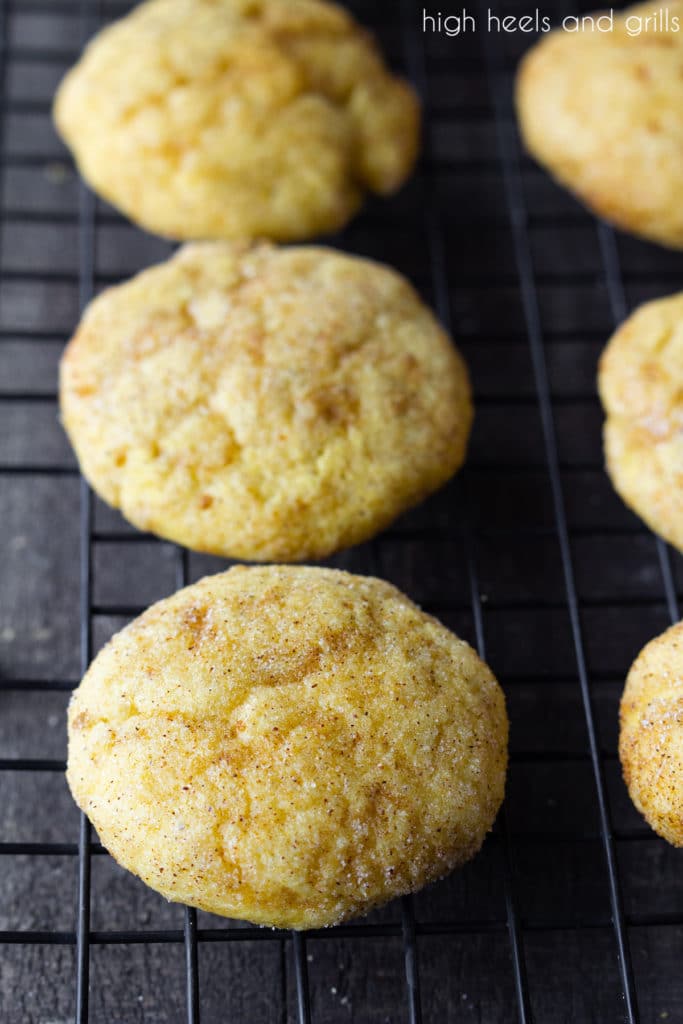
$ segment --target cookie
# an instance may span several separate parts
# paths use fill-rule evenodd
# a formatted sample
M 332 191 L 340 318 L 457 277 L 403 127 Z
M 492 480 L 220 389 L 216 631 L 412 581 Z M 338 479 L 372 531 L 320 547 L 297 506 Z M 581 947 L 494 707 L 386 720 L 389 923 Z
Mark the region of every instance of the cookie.
M 649 302 L 635 311 L 611 339 L 600 361 L 599 388 L 606 415 L 604 434 L 607 468 L 616 489 L 626 503 L 656 532 L 683 551 L 683 292 L 673 296 Z
M 97 655 L 69 706 L 68 783 L 113 858 L 167 898 L 220 914 L 271 926 L 301 929 L 335 924 L 441 877 L 476 854 L 498 811 L 504 793 L 508 729 L 503 694 L 491 672 L 470 647 L 386 582 L 321 568 L 239 567 L 203 580 L 154 605 L 120 633 Z
M 243 238 L 302 239 L 340 228 L 353 216 L 367 190 L 385 195 L 396 190 L 411 172 L 418 148 L 419 106 L 410 86 L 388 71 L 369 35 L 341 7 L 319 0 L 149 0 L 98 35 L 60 85 L 53 111 L 59 134 L 74 153 L 81 172 L 94 190 L 140 225 L 158 234 L 179 239 Z
M 248 560 L 289 561 L 320 558 L 366 539 L 444 482 L 463 462 L 472 415 L 468 378 L 464 364 L 439 324 L 402 277 L 384 266 L 324 249 L 210 242 L 187 245 L 174 258 L 99 296 L 89 307 L 62 360 L 60 390 L 62 418 L 86 477 L 99 495 L 137 526 L 195 549 Z
M 531 154 L 595 213 L 628 232 L 674 248 L 683 248 L 683 98 L 683 2 L 675 0 L 664 7 L 658 2 L 637 5 L 614 17 L 614 30 L 602 32 L 587 27 L 578 33 L 556 30 L 537 43 L 522 61 L 517 80 L 517 109 L 522 135 Z
M 675 846 L 683 846 L 683 623 L 678 623 L 648 644 L 641 652 L 630 670 L 621 703 L 619 750 L 625 781 L 634 804 L 655 831 Z

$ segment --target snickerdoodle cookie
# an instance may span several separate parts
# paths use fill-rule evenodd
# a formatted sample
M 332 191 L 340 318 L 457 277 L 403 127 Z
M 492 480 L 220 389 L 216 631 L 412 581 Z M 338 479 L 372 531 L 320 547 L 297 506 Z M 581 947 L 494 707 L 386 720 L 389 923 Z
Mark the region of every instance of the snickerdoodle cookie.
M 261 924 L 302 929 L 333 924 L 439 878 L 477 853 L 503 798 L 507 756 L 507 722 L 503 694 L 491 672 L 471 648 L 386 582 L 329 570 L 294 567 L 238 567 L 190 586 L 154 606 L 121 632 L 98 655 L 74 695 L 69 710 L 68 781 L 75 798 L 115 859 L 167 898 Z
M 636 310 L 610 340 L 600 362 L 599 389 L 607 416 L 604 431 L 607 466 L 614 486 L 626 503 L 640 515 L 652 529 L 683 551 L 683 292 L 673 296 L 647 303 Z
M 614 30 L 602 32 L 588 27 L 574 34 L 558 28 L 532 48 L 522 62 L 517 80 L 517 107 L 522 133 L 531 154 L 597 214 L 626 230 L 673 248 L 683 248 L 683 61 L 683 2 L 676 0 L 663 6 L 657 1 L 632 7 L 614 17 Z
M 683 623 L 678 623 L 648 644 L 639 655 L 630 671 L 621 703 L 621 724 L 619 748 L 625 781 L 634 804 L 655 831 L 675 846 L 683 846 Z
M 55 103 L 55 120 L 60 133 L 75 155 L 81 172 L 94 189 L 139 224 L 159 234 L 180 239 L 263 237 L 278 240 L 302 239 L 342 227 L 356 211 L 365 192 L 392 193 L 409 175 L 417 152 L 419 129 L 418 102 L 409 85 L 389 72 L 373 42 L 344 9 L 324 0 L 149 0 L 96 37 L 60 86 Z
M 447 480 L 464 460 L 472 414 L 467 369 L 446 334 L 404 278 L 385 266 L 325 249 L 210 242 L 185 246 L 174 258 L 99 296 L 88 309 L 62 360 L 60 396 L 63 421 L 86 476 L 98 494 L 136 525 L 195 549 L 251 560 L 292 561 L 319 558 L 368 538 Z

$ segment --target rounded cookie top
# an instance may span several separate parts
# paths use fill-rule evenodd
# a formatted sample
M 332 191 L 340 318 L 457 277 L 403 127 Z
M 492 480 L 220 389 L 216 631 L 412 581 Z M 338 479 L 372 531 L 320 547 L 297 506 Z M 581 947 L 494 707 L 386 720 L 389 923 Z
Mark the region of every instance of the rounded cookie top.
M 507 721 L 503 695 L 491 672 L 471 648 L 386 582 L 329 569 L 240 566 L 191 586 L 156 604 L 116 636 L 95 659 L 70 703 L 68 779 L 74 797 L 115 859 L 165 896 L 219 914 L 280 927 L 309 928 L 334 924 L 444 875 L 478 851 L 503 798 L 507 755 Z
M 468 379 L 464 364 L 439 324 L 402 276 L 378 264 L 323 249 L 205 243 L 186 246 L 174 258 L 99 296 L 89 307 L 61 362 L 61 415 L 84 472 L 96 491 L 134 524 L 195 549 L 251 560 L 292 561 L 321 557 L 369 537 L 446 480 L 463 461 L 472 415 Z
M 418 146 L 419 112 L 416 96 L 407 84 L 388 72 L 372 40 L 341 7 L 319 0 L 149 0 L 96 37 L 59 87 L 54 110 L 58 130 L 75 155 L 82 173 L 95 190 L 148 230 L 179 239 L 262 237 L 284 240 L 301 239 L 340 228 L 355 213 L 366 190 L 388 194 L 400 186 L 412 169 Z
M 675 846 L 683 846 L 683 623 L 678 623 L 652 641 L 643 649 L 630 670 L 621 703 L 619 751 L 625 780 L 632 800 L 654 830 Z
M 603 32 L 586 27 L 576 34 L 559 29 L 534 46 L 522 61 L 517 82 L 517 108 L 523 137 L 532 155 L 599 215 L 629 231 L 668 246 L 683 249 L 683 110 L 683 2 L 675 0 L 664 7 L 657 2 L 635 6 L 614 17 L 614 30 Z M 681 31 L 674 31 L 677 17 Z
M 611 339 L 600 361 L 599 389 L 607 417 L 604 432 L 607 467 L 615 487 L 626 503 L 636 511 L 654 531 L 683 551 L 683 292 L 676 295 L 647 303 L 635 311 Z

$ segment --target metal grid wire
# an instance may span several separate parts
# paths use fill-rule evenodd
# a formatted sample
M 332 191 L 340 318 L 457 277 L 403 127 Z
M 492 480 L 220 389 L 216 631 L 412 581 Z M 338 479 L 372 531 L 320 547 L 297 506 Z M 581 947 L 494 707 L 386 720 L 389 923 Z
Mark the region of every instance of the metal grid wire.
M 683 1019 L 683 993 L 673 971 L 661 977 L 643 968 L 639 936 L 651 928 L 679 961 L 683 942 L 683 906 L 673 898 L 664 905 L 651 890 L 673 871 L 659 842 L 632 816 L 622 825 L 617 761 L 602 718 L 616 715 L 614 698 L 603 712 L 602 691 L 614 695 L 639 644 L 678 618 L 678 567 L 663 542 L 654 539 L 596 483 L 602 459 L 589 425 L 597 411 L 593 385 L 575 389 L 569 364 L 586 350 L 595 355 L 610 325 L 587 325 L 571 311 L 555 329 L 547 307 L 580 309 L 599 296 L 616 325 L 638 299 L 675 290 L 682 260 L 618 239 L 546 182 L 522 154 L 512 115 L 511 82 L 519 41 L 480 32 L 470 39 L 446 40 L 421 33 L 422 5 L 378 1 L 358 6 L 358 16 L 377 30 L 396 63 L 403 64 L 424 100 L 425 149 L 416 179 L 394 204 L 374 204 L 337 242 L 394 263 L 411 275 L 464 348 L 473 367 L 479 420 L 469 466 L 445 493 L 342 564 L 390 577 L 488 654 L 509 695 L 513 730 L 527 714 L 540 741 L 527 729 L 511 754 L 511 795 L 488 842 L 502 886 L 496 901 L 480 856 L 466 877 L 479 902 L 451 913 L 449 882 L 362 921 L 324 932 L 286 935 L 214 919 L 205 924 L 188 908 L 181 927 L 92 928 L 93 864 L 107 858 L 84 816 L 70 841 L 0 838 L 0 857 L 11 859 L 63 857 L 78 861 L 73 928 L 26 928 L 31 915 L 0 931 L 1 947 L 64 946 L 74 950 L 67 982 L 77 1023 L 100 1018 L 89 1010 L 95 949 L 160 944 L 184 948 L 185 1018 L 195 1024 L 212 977 L 200 987 L 201 963 L 210 945 L 278 946 L 285 987 L 278 1019 L 308 1022 L 350 1019 L 343 1007 L 334 1015 L 310 977 L 316 949 L 331 941 L 352 940 L 350 959 L 363 960 L 366 940 L 401 942 L 402 982 L 382 1011 L 356 1000 L 354 1020 L 408 1022 L 481 1019 L 528 1022 Z M 101 243 L 101 233 L 124 225 L 81 185 L 72 210 L 32 204 L 31 181 L 65 154 L 46 153 L 20 130 L 48 117 L 49 96 L 23 95 L 21 81 L 58 78 L 96 27 L 130 5 L 102 0 L 0 0 L 2 231 L 0 305 L 0 342 L 6 352 L 62 345 L 74 309 L 58 312 L 62 287 L 76 291 L 79 309 L 108 281 L 126 276 Z M 85 482 L 79 482 L 80 668 L 84 670 L 102 639 L 94 637 L 104 619 L 113 627 L 141 610 L 144 600 L 101 596 L 102 550 L 151 547 L 160 559 L 170 548 L 104 518 Z M 76 465 L 48 440 L 59 432 L 52 423 L 43 459 L 29 441 L 15 450 L 8 430 L 0 451 L 0 481 L 77 478 Z M 524 790 L 546 768 L 568 773 L 563 798 L 586 808 L 587 828 L 550 821 L 541 811 L 524 821 Z M 0 392 L 1 424 L 41 431 L 40 409 L 54 412 L 55 389 L 17 386 L 9 372 Z M 49 668 L 31 677 L 0 663 L 0 695 L 68 692 L 78 680 Z M 0 759 L 0 782 L 26 773 L 62 773 L 63 758 L 13 756 Z M 644 620 L 636 639 L 617 629 L 617 668 L 601 664 L 594 637 L 638 614 Z M 64 242 L 23 265 L 19 234 L 34 229 L 63 233 Z M 207 563 L 178 548 L 172 552 L 171 589 L 197 577 Z M 652 847 L 648 892 L 636 891 L 627 848 Z M 551 861 L 580 846 L 573 868 L 533 897 Z M 586 587 L 586 564 L 629 584 L 615 595 Z M 497 943 L 491 975 L 461 952 L 479 939 Z M 58 328 L 25 313 L 42 287 Z M 565 727 L 578 703 L 583 742 L 562 748 Z M 551 648 L 563 653 L 533 679 L 534 652 L 520 659 L 519 650 L 536 643 L 546 666 Z M 0 1010 L 2 1020 L 47 1020 L 37 1011 Z M 512 586 L 495 588 L 497 575 L 511 573 L 502 548 L 514 554 Z M 582 865 L 594 872 L 605 901 L 586 890 Z M 153 242 L 128 234 L 141 266 Z M 491 514 L 507 501 L 522 503 L 513 516 Z M 448 951 L 433 970 L 434 938 Z M 61 18 L 68 27 L 54 42 L 48 35 Z M 479 1003 L 468 1001 L 468 986 L 479 983 Z M 73 266 L 59 255 L 73 239 Z M 487 1003 L 486 986 L 501 993 L 499 1003 Z M 621 272 L 624 243 L 632 269 Z M 523 554 L 539 547 L 529 568 Z

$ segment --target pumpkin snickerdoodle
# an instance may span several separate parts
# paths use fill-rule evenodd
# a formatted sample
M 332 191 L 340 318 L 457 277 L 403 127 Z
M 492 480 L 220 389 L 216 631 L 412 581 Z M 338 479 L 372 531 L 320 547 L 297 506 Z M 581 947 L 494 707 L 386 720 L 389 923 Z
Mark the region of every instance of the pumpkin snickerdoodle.
M 522 61 L 517 79 L 517 109 L 523 137 L 531 154 L 596 213 L 624 230 L 673 248 L 683 248 L 683 80 L 683 1 L 675 0 L 665 5 L 656 0 L 616 13 L 611 31 L 600 31 L 590 23 L 575 33 L 558 28 L 534 45 Z
M 599 388 L 606 415 L 604 434 L 607 468 L 616 489 L 624 500 L 656 532 L 683 552 L 683 293 L 645 303 L 633 313 L 612 337 L 600 361 Z
M 239 567 L 197 583 L 156 604 L 116 636 L 96 658 L 73 697 L 69 711 L 68 781 L 76 800 L 115 859 L 169 899 L 261 924 L 299 929 L 332 925 L 442 876 L 476 854 L 499 809 L 505 784 L 508 727 L 503 694 L 490 670 L 466 644 L 386 582 L 330 570 L 273 566 Z
M 411 172 L 418 148 L 419 108 L 415 94 L 406 82 L 390 73 L 370 37 L 343 8 L 320 0 L 149 0 L 96 36 L 59 88 L 54 109 L 57 130 L 74 153 L 83 176 L 95 190 L 147 230 L 178 239 L 263 237 L 283 241 L 299 240 L 335 230 L 351 219 L 367 191 L 385 194 L 395 191 Z
M 199 243 L 186 246 L 174 258 L 99 296 L 88 309 L 62 360 L 60 388 L 62 418 L 85 475 L 99 495 L 137 526 L 198 550 L 255 561 L 298 561 L 320 558 L 369 538 L 448 479 L 463 462 L 473 413 L 466 367 L 443 329 L 404 278 L 380 264 L 320 248 L 279 248 L 266 244 Z

